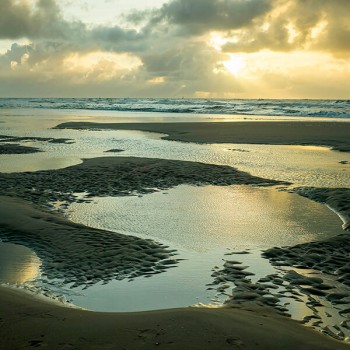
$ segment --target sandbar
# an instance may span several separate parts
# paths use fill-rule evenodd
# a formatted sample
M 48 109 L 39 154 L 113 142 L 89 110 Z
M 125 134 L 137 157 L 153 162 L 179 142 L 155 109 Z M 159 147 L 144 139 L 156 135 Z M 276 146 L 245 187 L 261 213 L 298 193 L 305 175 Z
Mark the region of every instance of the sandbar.
M 64 129 L 104 129 L 127 130 L 135 130 L 167 134 L 163 139 L 184 142 L 207 143 L 262 144 L 287 145 L 291 144 L 302 145 L 314 145 L 327 146 L 339 151 L 350 151 L 350 123 L 346 122 L 326 122 L 312 121 L 308 122 L 300 121 L 269 122 L 259 121 L 247 122 L 214 122 L 206 123 L 202 122 L 174 123 L 101 123 L 79 122 L 71 122 L 60 124 L 55 128 Z

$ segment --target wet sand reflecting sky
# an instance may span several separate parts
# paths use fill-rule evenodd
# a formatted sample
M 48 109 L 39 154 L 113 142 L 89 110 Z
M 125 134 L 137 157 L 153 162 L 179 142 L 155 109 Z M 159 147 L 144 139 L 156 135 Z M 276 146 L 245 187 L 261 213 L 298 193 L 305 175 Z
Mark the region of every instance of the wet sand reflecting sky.
M 29 249 L 25 247 L 13 244 L 5 243 L 0 243 L 0 282 L 3 282 L 13 284 L 20 284 L 34 279 L 39 276 L 40 272 L 40 266 L 41 264 L 39 259 L 34 252 Z

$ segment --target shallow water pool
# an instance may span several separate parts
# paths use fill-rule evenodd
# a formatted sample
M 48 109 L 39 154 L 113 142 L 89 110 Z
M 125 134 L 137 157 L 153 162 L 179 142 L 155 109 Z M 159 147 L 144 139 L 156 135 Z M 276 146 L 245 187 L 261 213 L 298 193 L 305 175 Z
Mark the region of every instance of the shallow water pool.
M 251 277 L 254 280 L 276 271 L 266 259 L 260 258 L 261 250 L 276 246 L 284 246 L 325 239 L 343 232 L 341 228 L 341 220 L 325 206 L 308 200 L 297 195 L 279 191 L 274 188 L 254 188 L 247 186 L 234 186 L 222 187 L 214 186 L 196 187 L 183 185 L 172 189 L 142 196 L 114 198 L 95 198 L 93 203 L 76 203 L 71 205 L 66 212 L 70 220 L 93 227 L 152 239 L 166 244 L 178 250 L 181 261 L 177 267 L 150 278 L 138 278 L 132 281 L 111 282 L 106 285 L 97 285 L 81 292 L 84 296 L 72 296 L 72 301 L 78 305 L 97 310 L 133 311 L 186 306 L 198 303 L 222 302 L 226 297 L 218 297 L 215 291 L 207 289 L 207 285 L 213 281 L 212 273 L 215 266 L 221 268 L 225 260 L 242 260 L 256 276 Z M 243 252 L 247 254 L 234 254 Z

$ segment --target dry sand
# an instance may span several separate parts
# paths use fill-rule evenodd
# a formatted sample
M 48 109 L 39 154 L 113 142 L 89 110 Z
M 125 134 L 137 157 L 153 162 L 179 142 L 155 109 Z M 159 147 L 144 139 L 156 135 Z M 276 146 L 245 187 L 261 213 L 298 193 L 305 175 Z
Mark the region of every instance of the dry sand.
M 265 122 L 256 121 L 252 122 L 214 122 L 206 123 L 200 122 L 178 123 L 104 123 L 72 122 L 60 124 L 56 128 L 65 129 L 104 129 L 127 130 L 137 130 L 167 134 L 163 139 L 186 142 L 205 143 L 225 143 L 248 144 L 269 144 L 284 145 L 288 144 L 309 145 L 322 145 L 331 147 L 336 150 L 343 151 L 350 151 L 350 123 L 346 122 L 320 122 L 316 121 L 304 122 L 300 121 L 292 122 L 288 121 L 282 122 Z
M 219 349 L 312 350 L 334 350 L 349 349 L 348 345 L 333 340 L 302 326 L 296 322 L 272 313 L 268 308 L 257 311 L 252 305 L 252 312 L 238 309 L 220 309 L 190 308 L 155 311 L 139 313 L 99 313 L 62 307 L 37 299 L 20 291 L 0 287 L 0 349 L 29 349 L 33 348 L 52 349 L 189 349 Z

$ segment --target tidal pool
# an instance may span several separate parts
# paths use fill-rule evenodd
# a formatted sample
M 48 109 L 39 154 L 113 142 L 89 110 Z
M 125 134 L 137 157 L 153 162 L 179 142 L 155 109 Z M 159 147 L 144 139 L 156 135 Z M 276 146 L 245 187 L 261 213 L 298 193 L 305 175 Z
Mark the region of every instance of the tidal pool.
M 284 246 L 325 239 L 343 232 L 341 228 L 341 219 L 325 206 L 311 201 L 297 195 L 279 191 L 274 188 L 254 188 L 246 186 L 235 186 L 221 187 L 213 186 L 197 187 L 184 185 L 168 190 L 146 195 L 141 197 L 95 198 L 93 203 L 73 203 L 66 212 L 70 220 L 93 227 L 152 239 L 166 244 L 178 250 L 181 261 L 178 266 L 163 273 L 149 278 L 138 278 L 132 281 L 118 281 L 102 285 L 97 285 L 80 292 L 85 296 L 72 296 L 72 301 L 78 305 L 98 310 L 131 311 L 186 306 L 201 302 L 205 304 L 222 302 L 225 297 L 219 297 L 215 291 L 207 289 L 207 285 L 213 281 L 212 273 L 215 266 L 221 268 L 225 260 L 238 260 L 244 262 L 255 275 L 252 281 L 276 271 L 266 259 L 261 258 L 261 250 L 276 246 Z M 244 252 L 248 254 L 235 254 Z

